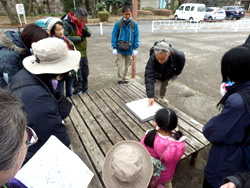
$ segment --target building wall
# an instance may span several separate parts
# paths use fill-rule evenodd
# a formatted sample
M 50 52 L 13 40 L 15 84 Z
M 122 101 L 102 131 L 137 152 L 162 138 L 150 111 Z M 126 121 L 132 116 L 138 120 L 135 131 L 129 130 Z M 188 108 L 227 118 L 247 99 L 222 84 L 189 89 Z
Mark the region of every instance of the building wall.
M 159 0 L 141 0 L 141 10 L 143 8 L 150 7 L 154 9 L 158 9 L 159 7 Z

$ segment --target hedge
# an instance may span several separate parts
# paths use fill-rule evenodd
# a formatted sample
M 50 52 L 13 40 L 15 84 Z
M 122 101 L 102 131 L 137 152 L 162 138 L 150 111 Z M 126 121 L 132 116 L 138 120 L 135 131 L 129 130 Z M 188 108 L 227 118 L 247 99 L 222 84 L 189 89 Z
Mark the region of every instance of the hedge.
M 173 10 L 163 9 L 154 9 L 153 12 L 155 15 L 160 15 L 169 16 L 173 14 L 172 11 Z
M 110 16 L 109 12 L 105 11 L 99 11 L 98 14 L 98 16 L 101 22 L 107 22 L 108 21 Z
M 153 12 L 152 11 L 144 10 L 138 10 L 138 14 L 141 15 L 153 15 Z

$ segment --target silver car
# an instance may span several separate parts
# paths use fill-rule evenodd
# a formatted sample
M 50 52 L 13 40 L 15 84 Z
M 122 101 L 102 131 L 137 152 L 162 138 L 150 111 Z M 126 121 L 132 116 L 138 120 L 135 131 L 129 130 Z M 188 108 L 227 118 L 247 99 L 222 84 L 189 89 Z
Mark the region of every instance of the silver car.
M 226 16 L 225 10 L 221 8 L 215 7 L 207 7 L 205 13 L 204 20 L 224 20 Z

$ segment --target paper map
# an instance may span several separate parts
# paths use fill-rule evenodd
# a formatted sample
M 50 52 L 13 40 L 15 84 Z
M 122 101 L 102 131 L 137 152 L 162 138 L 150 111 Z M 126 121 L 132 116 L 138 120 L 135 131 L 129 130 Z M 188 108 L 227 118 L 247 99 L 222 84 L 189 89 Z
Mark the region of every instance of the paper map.
M 19 171 L 15 177 L 25 184 L 28 188 L 86 188 L 94 175 L 78 156 L 58 140 L 55 136 L 51 136 L 47 142 L 43 146 Z

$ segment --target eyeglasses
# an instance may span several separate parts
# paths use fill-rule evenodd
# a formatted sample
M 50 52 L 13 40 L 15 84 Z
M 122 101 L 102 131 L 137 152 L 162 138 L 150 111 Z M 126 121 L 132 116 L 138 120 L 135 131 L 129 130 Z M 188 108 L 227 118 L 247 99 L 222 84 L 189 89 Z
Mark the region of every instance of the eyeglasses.
M 165 49 L 155 46 L 154 45 L 154 49 L 155 53 L 168 53 L 169 51 L 169 49 Z
M 28 137 L 27 135 L 27 139 L 25 143 L 26 143 L 26 146 L 23 148 L 20 149 L 22 150 L 31 146 L 35 144 L 38 140 L 38 138 L 36 134 L 33 129 L 27 126 L 26 125 L 26 130 Z

